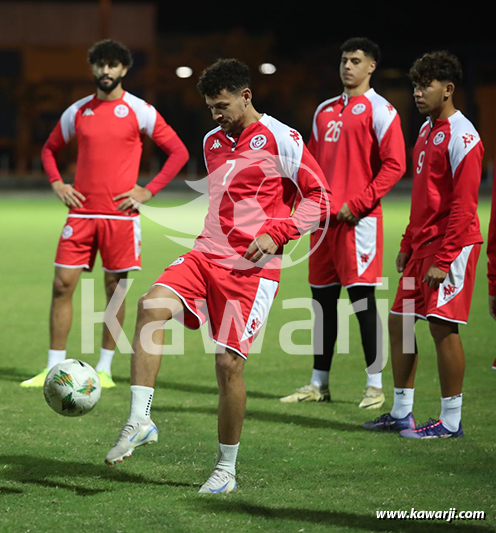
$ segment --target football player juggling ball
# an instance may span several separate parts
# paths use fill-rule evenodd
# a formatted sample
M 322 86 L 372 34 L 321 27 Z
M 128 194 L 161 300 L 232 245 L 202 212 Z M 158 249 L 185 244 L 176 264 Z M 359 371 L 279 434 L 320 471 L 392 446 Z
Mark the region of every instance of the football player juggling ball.
M 104 460 L 110 465 L 130 456 L 137 446 L 157 440 L 158 431 L 150 416 L 156 378 L 161 362 L 161 353 L 153 347 L 163 341 L 163 329 L 155 330 L 153 344 L 146 332 L 174 317 L 180 319 L 188 328 L 197 329 L 208 320 L 211 339 L 217 344 L 215 364 L 219 393 L 218 426 L 218 453 L 213 472 L 200 489 L 201 493 L 226 493 L 236 488 L 236 462 L 245 410 L 246 398 L 243 371 L 252 343 L 266 320 L 279 286 L 283 245 L 326 222 L 330 209 L 330 196 L 321 169 L 307 149 L 299 133 L 271 116 L 257 111 L 254 107 L 248 66 L 235 59 L 223 59 L 208 67 L 200 77 L 198 88 L 217 126 L 204 137 L 204 153 L 208 176 L 209 203 L 203 231 L 195 241 L 194 247 L 167 267 L 139 303 L 131 366 L 131 404 L 128 418 L 119 437 Z

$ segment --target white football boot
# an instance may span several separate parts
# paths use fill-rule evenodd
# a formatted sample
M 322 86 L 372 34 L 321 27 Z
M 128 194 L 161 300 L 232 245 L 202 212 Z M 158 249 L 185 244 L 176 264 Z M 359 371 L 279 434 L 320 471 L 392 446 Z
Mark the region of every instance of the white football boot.
M 296 390 L 296 392 L 288 396 L 280 398 L 280 401 L 284 403 L 316 402 L 331 402 L 331 397 L 328 385 L 320 387 L 316 385 L 311 383 Z
M 211 475 L 208 479 L 199 490 L 199 493 L 217 494 L 218 493 L 229 493 L 237 488 L 237 484 L 234 475 L 224 470 L 215 469 Z
M 105 464 L 112 465 L 118 462 L 122 462 L 124 458 L 132 456 L 132 452 L 139 446 L 152 443 L 157 442 L 158 438 L 158 430 L 152 420 L 147 423 L 139 423 L 131 424 L 127 423 L 124 425 L 118 438 L 114 445 L 108 453 L 105 459 Z
M 385 400 L 385 396 L 382 387 L 381 389 L 371 386 L 369 386 L 365 389 L 361 403 L 359 405 L 360 408 L 371 409 L 379 409 L 384 404 Z

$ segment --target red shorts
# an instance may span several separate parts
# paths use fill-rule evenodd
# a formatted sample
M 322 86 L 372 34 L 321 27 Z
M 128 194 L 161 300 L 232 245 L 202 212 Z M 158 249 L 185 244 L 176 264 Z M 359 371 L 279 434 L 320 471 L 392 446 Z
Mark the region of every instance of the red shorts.
M 206 258 L 202 253 L 193 250 L 180 257 L 168 267 L 164 271 L 154 284 L 166 287 L 180 297 L 185 307 L 184 318 L 184 325 L 191 329 L 197 329 L 208 320 L 211 339 L 218 344 L 233 350 L 246 359 L 250 348 L 267 318 L 278 288 L 278 282 L 237 271 L 227 269 Z
M 391 313 L 401 315 L 413 315 L 424 320 L 430 317 L 436 317 L 447 321 L 466 324 L 468 320 L 476 272 L 476 267 L 481 247 L 480 243 L 464 247 L 451 266 L 447 277 L 438 289 L 431 289 L 423 280 L 434 261 L 434 256 L 416 259 L 410 259 L 406 266 L 400 281 L 395 300 L 391 309 Z
M 111 272 L 123 272 L 133 270 L 141 270 L 141 229 L 139 216 L 135 217 L 110 217 L 69 215 L 60 238 L 55 261 L 55 265 L 67 268 L 83 268 L 88 271 L 92 270 L 98 249 L 99 249 L 104 270 Z
M 309 282 L 312 287 L 320 288 L 335 285 L 342 285 L 346 288 L 356 285 L 380 285 L 382 274 L 383 238 L 382 217 L 364 217 L 357 226 L 350 226 L 343 222 L 328 228 L 326 234 L 316 249 L 309 257 Z M 311 251 L 316 246 L 322 235 L 320 230 L 311 234 L 310 241 Z

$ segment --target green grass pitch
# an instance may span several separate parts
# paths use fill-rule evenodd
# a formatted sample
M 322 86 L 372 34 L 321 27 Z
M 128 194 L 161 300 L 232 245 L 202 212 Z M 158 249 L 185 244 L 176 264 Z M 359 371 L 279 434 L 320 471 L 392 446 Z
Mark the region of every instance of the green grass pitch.
M 388 410 L 392 404 L 392 379 L 390 362 L 384 370 L 386 404 L 380 412 L 358 410 L 366 375 L 356 319 L 350 318 L 350 354 L 336 354 L 331 376 L 332 404 L 281 404 L 278 398 L 309 382 L 313 356 L 283 353 L 278 334 L 285 324 L 310 317 L 308 311 L 283 308 L 283 300 L 310 297 L 306 261 L 283 272 L 280 290 L 271 312 L 260 353 L 252 353 L 245 369 L 248 403 L 238 462 L 239 491 L 224 497 L 205 497 L 196 493 L 211 472 L 217 447 L 216 426 L 217 392 L 212 353 L 206 353 L 200 332 L 184 331 L 185 354 L 164 355 L 151 414 L 160 431 L 158 444 L 138 449 L 132 459 L 109 469 L 102 461 L 128 415 L 130 354 L 116 353 L 112 370 L 119 387 L 105 391 L 95 410 L 82 418 L 68 419 L 57 415 L 46 405 L 40 390 L 22 390 L 18 383 L 44 368 L 48 344 L 48 318 L 55 249 L 64 221 L 64 208 L 53 196 L 4 195 L 0 201 L 2 217 L 2 321 L 0 333 L 0 532 L 131 532 L 313 532 L 462 532 L 494 531 L 496 506 L 495 373 L 490 367 L 496 354 L 495 324 L 488 315 L 485 246 L 481 254 L 470 322 L 461 330 L 467 361 L 463 409 L 464 439 L 414 442 L 395 435 L 371 434 L 360 428 L 362 423 Z M 165 237 L 163 227 L 143 218 L 143 271 L 130 274 L 134 281 L 128 294 L 125 335 L 132 340 L 137 300 L 165 267 L 185 250 Z M 440 394 L 434 348 L 425 323 L 417 324 L 420 359 L 416 385 L 415 418 L 421 422 L 440 415 Z M 393 264 L 409 212 L 409 201 L 393 196 L 384 202 L 385 252 L 384 275 L 389 278 L 389 289 L 377 292 L 378 298 L 392 300 L 398 279 Z M 376 510 L 411 510 L 486 511 L 485 521 L 378 520 Z M 102 325 L 95 326 L 95 353 L 81 354 L 81 284 L 74 297 L 74 318 L 67 353 L 96 366 Z M 103 311 L 103 278 L 99 258 L 94 271 L 83 278 L 95 278 L 95 310 Z M 150 206 L 180 205 L 188 199 L 161 194 Z M 488 199 L 481 199 L 480 221 L 486 237 L 489 212 Z M 309 329 L 294 332 L 291 341 L 302 346 L 310 343 Z M 185 224 L 201 214 L 197 209 L 185 208 Z

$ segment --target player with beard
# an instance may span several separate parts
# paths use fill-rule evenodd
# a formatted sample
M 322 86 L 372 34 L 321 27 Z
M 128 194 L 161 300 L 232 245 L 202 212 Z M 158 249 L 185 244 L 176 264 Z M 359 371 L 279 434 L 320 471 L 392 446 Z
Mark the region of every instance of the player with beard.
M 188 151 L 173 129 L 151 105 L 124 90 L 121 83 L 132 65 L 132 56 L 128 48 L 113 39 L 97 42 L 89 51 L 88 59 L 97 87 L 96 93 L 79 100 L 66 109 L 42 149 L 42 162 L 54 192 L 70 211 L 59 242 L 55 263 L 55 273 L 50 314 L 50 345 L 47 367 L 33 378 L 20 383 L 22 387 L 42 387 L 49 369 L 66 358 L 66 343 L 71 325 L 72 311 L 72 296 L 83 270 L 91 271 L 98 250 L 102 257 L 105 290 L 108 304 L 114 295 L 121 296 L 122 304 L 112 311 L 122 327 L 125 310 L 124 300 L 125 284 L 129 271 L 141 269 L 141 240 L 140 217 L 133 201 L 141 204 L 148 201 L 174 178 L 188 160 Z M 137 185 L 142 148 L 142 135 L 148 135 L 169 157 L 160 171 L 144 188 Z M 116 343 L 105 323 L 100 358 L 96 367 L 103 387 L 115 387 L 111 375 L 111 365 Z M 75 137 L 78 143 L 78 155 L 73 185 L 65 182 L 57 168 L 56 155 Z

